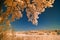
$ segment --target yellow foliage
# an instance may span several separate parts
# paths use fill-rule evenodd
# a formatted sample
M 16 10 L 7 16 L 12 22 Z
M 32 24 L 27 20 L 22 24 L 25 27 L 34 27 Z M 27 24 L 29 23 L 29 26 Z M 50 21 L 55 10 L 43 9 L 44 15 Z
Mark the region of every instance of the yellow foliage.
M 9 16 L 12 15 L 10 20 L 8 23 L 5 24 L 9 24 L 11 21 L 11 20 L 14 21 L 16 19 L 18 19 L 22 17 L 22 12 L 24 9 L 25 7 L 26 9 L 26 11 L 29 22 L 30 20 L 33 24 L 37 25 L 38 21 L 37 19 L 39 18 L 38 15 L 45 11 L 45 8 L 49 7 L 53 7 L 53 5 L 52 5 L 54 2 L 54 0 L 5 0 L 4 4 L 6 5 L 7 9 L 2 15 L 1 18 L 3 15 L 4 20 L 9 20 Z M 1 19 L 0 17 L 0 21 L 1 23 Z

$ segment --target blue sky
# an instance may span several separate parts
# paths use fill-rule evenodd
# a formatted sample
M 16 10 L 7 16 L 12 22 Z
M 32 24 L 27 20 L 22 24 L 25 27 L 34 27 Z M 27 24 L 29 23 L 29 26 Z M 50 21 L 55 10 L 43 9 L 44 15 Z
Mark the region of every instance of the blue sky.
M 45 12 L 44 12 L 40 15 L 39 16 L 38 22 L 39 21 L 37 26 L 34 25 L 30 22 L 28 22 L 28 18 L 27 18 L 25 10 L 23 13 L 23 17 L 21 19 L 17 20 L 16 21 L 11 23 L 11 24 L 14 29 L 19 31 L 20 30 L 45 30 L 43 29 L 48 30 L 60 29 L 60 0 L 55 0 L 55 3 L 53 5 L 55 6 L 51 8 L 46 8 Z

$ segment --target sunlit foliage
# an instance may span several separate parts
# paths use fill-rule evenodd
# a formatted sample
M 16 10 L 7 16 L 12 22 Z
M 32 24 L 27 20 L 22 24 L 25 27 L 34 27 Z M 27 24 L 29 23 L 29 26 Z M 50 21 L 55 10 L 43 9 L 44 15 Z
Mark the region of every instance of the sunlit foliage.
M 4 13 L 2 8 L 1 7 L 0 12 L 0 23 L 4 23 L 5 21 L 6 25 L 10 25 L 10 22 L 15 21 L 15 19 L 20 19 L 23 15 L 23 13 L 21 13 L 25 10 L 23 9 L 26 9 L 26 13 L 28 20 L 29 22 L 30 20 L 33 24 L 37 25 L 38 21 L 37 19 L 39 18 L 38 15 L 45 11 L 45 8 L 53 7 L 53 5 L 52 5 L 54 2 L 54 0 L 5 0 L 3 4 L 5 5 L 6 9 L 6 11 Z

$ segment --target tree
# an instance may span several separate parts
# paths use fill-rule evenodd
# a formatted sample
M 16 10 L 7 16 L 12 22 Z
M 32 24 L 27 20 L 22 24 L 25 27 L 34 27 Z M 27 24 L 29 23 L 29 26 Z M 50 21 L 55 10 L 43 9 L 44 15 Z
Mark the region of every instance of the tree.
M 39 19 L 38 15 L 45 11 L 45 8 L 53 7 L 53 5 L 52 5 L 54 2 L 54 0 L 0 0 L 0 25 L 2 25 L 6 25 L 5 26 L 6 27 L 4 28 L 4 26 L 2 26 L 3 27 L 0 26 L 1 27 L 0 29 L 0 33 L 5 31 L 2 29 L 5 29 L 6 28 L 7 29 L 11 28 L 10 27 L 10 22 L 16 21 L 15 20 L 15 19 L 19 19 L 22 18 L 23 14 L 21 13 L 25 10 L 23 9 L 26 9 L 26 13 L 28 20 L 29 21 L 30 21 L 35 25 L 39 24 L 38 23 L 38 19 L 37 21 L 38 17 Z M 4 6 L 6 9 L 3 9 Z M 0 37 L 0 38 L 4 36 L 3 35 Z

